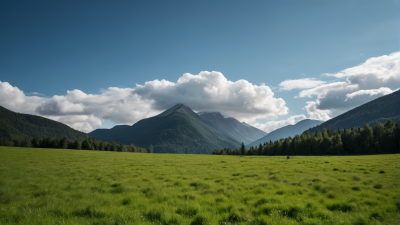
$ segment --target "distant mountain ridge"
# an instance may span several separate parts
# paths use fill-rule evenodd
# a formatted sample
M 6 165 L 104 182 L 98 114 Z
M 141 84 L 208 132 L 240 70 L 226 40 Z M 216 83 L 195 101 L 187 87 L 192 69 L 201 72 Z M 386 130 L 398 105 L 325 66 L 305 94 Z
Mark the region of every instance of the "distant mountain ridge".
M 359 127 L 364 127 L 368 123 L 371 128 L 378 122 L 384 124 L 390 119 L 395 123 L 400 122 L 400 90 L 392 93 L 378 98 L 346 112 L 323 123 L 316 127 L 309 129 L 310 133 L 318 132 L 322 132 L 324 126 L 327 129 L 331 128 L 332 130 L 343 129 L 347 129 Z
M 141 120 L 131 126 L 127 126 L 109 129 L 100 129 L 90 132 L 89 135 L 97 139 L 108 141 L 112 140 L 126 144 L 132 143 L 137 146 L 146 147 L 151 144 L 154 146 L 154 152 L 163 153 L 187 153 L 208 154 L 216 148 L 222 148 L 227 147 L 232 148 L 236 148 L 240 146 L 240 142 L 210 126 L 205 120 L 186 106 L 182 104 L 178 104 L 173 107 L 156 116 Z
M 217 112 L 201 112 L 197 114 L 199 114 L 201 118 L 205 120 L 206 123 L 225 134 L 245 144 L 248 144 L 268 134 L 263 131 L 249 125 L 245 123 L 240 122 L 234 118 L 230 117 L 224 117 L 221 113 Z
M 323 121 L 307 119 L 305 119 L 293 125 L 288 125 L 278 129 L 271 132 L 265 136 L 249 144 L 248 147 L 255 146 L 259 146 L 260 142 L 262 145 L 266 142 L 270 142 L 271 141 L 273 142 L 282 138 L 286 138 L 290 136 L 293 137 L 296 135 L 301 135 L 304 131 L 310 129 L 308 128 L 314 127 L 322 123 L 323 123 Z
M 35 137 L 40 139 L 48 137 L 56 138 L 57 137 L 59 138 L 66 137 L 71 140 L 78 140 L 82 141 L 89 137 L 85 133 L 78 131 L 62 123 L 38 116 L 26 114 L 18 113 L 9 110 L 1 106 L 0 107 L 0 137 L 7 140 L 11 140 L 15 139 L 20 140 L 27 138 L 31 139 Z

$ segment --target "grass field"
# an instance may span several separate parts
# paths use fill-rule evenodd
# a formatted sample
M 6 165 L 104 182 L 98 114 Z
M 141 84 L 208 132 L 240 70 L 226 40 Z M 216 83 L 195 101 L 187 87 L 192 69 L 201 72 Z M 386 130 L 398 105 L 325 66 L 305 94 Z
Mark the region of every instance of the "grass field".
M 398 224 L 399 208 L 399 179 L 398 175 L 400 155 L 343 156 L 319 157 L 298 156 L 288 160 L 284 157 L 199 155 L 154 154 L 21 148 L 0 147 L 0 224 L 202 224 L 382 224 Z

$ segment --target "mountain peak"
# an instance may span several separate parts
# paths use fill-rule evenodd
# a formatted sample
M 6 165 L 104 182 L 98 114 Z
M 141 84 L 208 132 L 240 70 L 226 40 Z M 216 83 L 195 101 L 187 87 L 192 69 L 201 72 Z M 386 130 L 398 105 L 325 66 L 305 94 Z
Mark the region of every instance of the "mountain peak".
M 159 117 L 163 117 L 168 115 L 176 111 L 188 111 L 192 112 L 192 110 L 190 108 L 183 104 L 179 103 L 174 106 L 168 109 L 162 113 L 157 116 Z

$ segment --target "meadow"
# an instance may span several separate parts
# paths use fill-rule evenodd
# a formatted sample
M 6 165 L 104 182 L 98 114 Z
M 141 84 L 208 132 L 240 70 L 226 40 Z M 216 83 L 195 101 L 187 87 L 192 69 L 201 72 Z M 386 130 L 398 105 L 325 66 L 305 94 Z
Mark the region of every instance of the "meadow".
M 156 154 L 73 150 L 0 147 L 0 224 L 195 224 L 389 224 L 397 224 L 399 216 L 399 154 L 358 156 L 294 156 L 288 160 L 282 156 L 248 156 Z

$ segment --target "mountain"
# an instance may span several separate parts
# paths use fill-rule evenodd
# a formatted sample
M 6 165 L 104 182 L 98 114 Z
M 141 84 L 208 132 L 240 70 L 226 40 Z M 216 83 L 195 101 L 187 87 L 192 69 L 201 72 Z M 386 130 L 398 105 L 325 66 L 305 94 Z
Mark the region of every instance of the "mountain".
M 266 142 L 270 142 L 270 140 L 273 142 L 282 138 L 286 138 L 290 136 L 293 137 L 296 135 L 300 135 L 306 130 L 312 127 L 314 127 L 322 123 L 323 123 L 323 121 L 307 119 L 300 121 L 294 125 L 288 125 L 284 127 L 278 129 L 271 132 L 265 136 L 255 141 L 248 145 L 249 147 L 252 146 L 258 146 L 260 143 L 263 144 Z
M 110 129 L 97 129 L 89 133 L 90 136 L 95 137 L 96 137 L 96 139 L 112 141 L 112 140 L 109 139 L 110 136 L 114 136 L 115 135 L 119 132 L 125 129 L 131 127 L 128 125 L 117 125 Z
M 327 129 L 331 128 L 332 130 L 343 129 L 351 129 L 351 127 L 364 127 L 368 123 L 371 128 L 378 122 L 384 124 L 390 119 L 395 123 L 400 122 L 400 90 L 384 96 L 383 96 L 364 104 L 349 111 L 327 121 L 309 130 L 310 134 L 318 131 L 322 132 L 324 126 Z
M 87 138 L 87 134 L 73 129 L 65 124 L 58 122 L 42 117 L 33 115 L 16 113 L 5 108 L 0 105 L 0 137 L 7 140 L 11 140 L 16 139 L 21 140 L 27 138 L 31 138 L 35 137 L 40 139 L 46 137 L 59 138 L 66 137 L 71 140 L 78 140 L 82 141 Z
M 239 147 L 241 143 L 229 136 L 217 130 L 209 125 L 197 114 L 183 104 L 179 104 L 154 117 L 141 120 L 129 127 L 96 130 L 88 134 L 97 139 L 108 141 L 114 140 L 123 144 L 128 144 L 132 143 L 137 146 L 146 148 L 148 145 L 152 144 L 154 148 L 154 152 L 161 153 L 189 153 L 208 154 L 218 147 L 220 149 L 226 147 L 231 148 L 235 148 Z
M 229 117 L 227 118 L 223 116 L 218 112 L 202 112 L 198 114 L 207 124 L 227 135 L 245 144 L 248 144 L 268 134 L 263 131 L 249 125 L 245 123 L 240 122 L 234 118 Z

